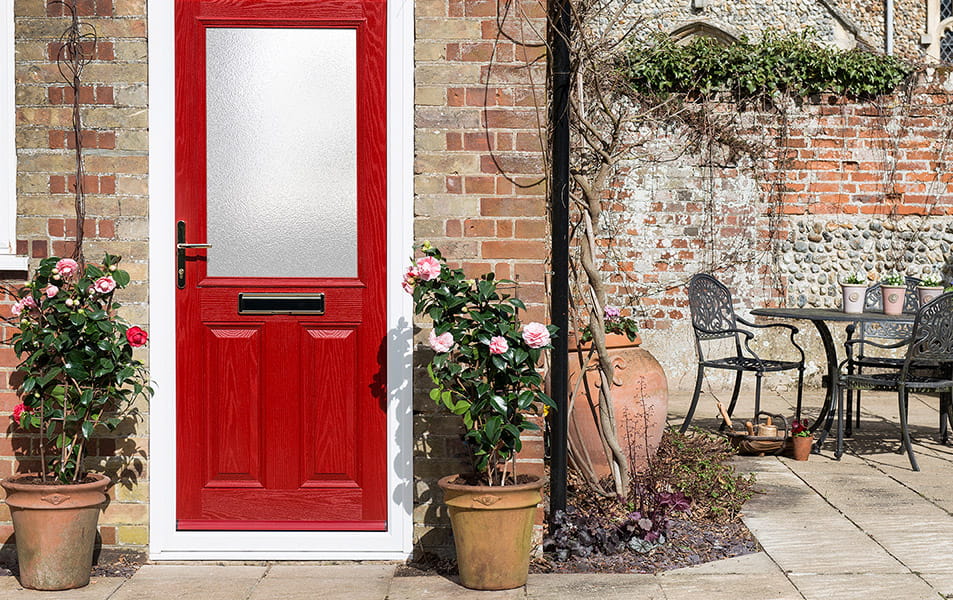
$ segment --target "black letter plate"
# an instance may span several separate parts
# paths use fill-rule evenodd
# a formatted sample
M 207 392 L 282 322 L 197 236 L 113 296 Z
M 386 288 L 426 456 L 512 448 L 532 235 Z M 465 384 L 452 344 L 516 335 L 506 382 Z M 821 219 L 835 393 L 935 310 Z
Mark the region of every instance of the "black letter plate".
M 238 299 L 238 314 L 300 314 L 321 315 L 325 313 L 325 297 L 323 293 L 313 294 L 291 293 L 286 294 L 280 293 L 240 293 Z

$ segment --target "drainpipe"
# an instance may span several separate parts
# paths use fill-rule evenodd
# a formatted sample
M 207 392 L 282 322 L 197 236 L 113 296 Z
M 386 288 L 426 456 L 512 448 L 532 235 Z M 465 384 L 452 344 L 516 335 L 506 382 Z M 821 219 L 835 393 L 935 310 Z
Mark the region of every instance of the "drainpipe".
M 568 361 L 569 243 L 570 125 L 569 116 L 571 10 L 570 0 L 553 0 L 549 5 L 550 38 L 551 42 L 550 71 L 552 79 L 552 99 L 550 108 L 552 172 L 552 184 L 550 190 L 551 238 L 551 297 L 550 312 L 552 323 L 560 329 L 554 341 L 550 371 L 550 391 L 557 407 L 550 424 L 550 518 L 559 510 L 565 510 L 568 455 Z
M 894 0 L 885 0 L 885 35 L 886 39 L 885 44 L 885 51 L 887 55 L 893 55 L 894 51 Z

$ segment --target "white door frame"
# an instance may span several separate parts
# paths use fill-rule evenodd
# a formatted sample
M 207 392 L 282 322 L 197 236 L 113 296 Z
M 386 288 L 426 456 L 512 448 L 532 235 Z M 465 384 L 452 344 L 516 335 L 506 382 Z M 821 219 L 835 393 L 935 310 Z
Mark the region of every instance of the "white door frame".
M 150 559 L 155 560 L 341 560 L 404 559 L 412 550 L 412 302 L 400 288 L 400 280 L 413 240 L 413 0 L 389 0 L 387 12 L 387 114 L 388 358 L 387 368 L 388 390 L 388 530 L 384 532 L 210 531 L 177 531 L 175 527 L 176 461 L 174 200 L 175 196 L 175 126 L 174 3 L 170 0 L 148 0 L 149 92 L 149 198 L 150 372 L 156 391 L 150 406 Z

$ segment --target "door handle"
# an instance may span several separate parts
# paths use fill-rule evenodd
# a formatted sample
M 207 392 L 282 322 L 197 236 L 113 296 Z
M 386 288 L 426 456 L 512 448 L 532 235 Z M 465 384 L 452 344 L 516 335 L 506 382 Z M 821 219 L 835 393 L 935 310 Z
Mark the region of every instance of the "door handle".
M 186 243 L 186 222 L 179 220 L 176 225 L 176 250 L 177 256 L 176 277 L 178 289 L 183 289 L 186 284 L 186 249 L 200 249 L 211 248 L 213 245 L 206 243 Z

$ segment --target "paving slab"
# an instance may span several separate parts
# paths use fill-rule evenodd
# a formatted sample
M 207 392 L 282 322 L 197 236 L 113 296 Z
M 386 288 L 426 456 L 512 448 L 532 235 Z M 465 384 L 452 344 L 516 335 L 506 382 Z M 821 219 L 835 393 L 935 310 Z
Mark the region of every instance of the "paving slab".
M 380 600 L 387 597 L 389 585 L 397 565 L 375 564 L 347 564 L 341 565 L 294 566 L 277 565 L 270 567 L 265 575 L 258 583 L 248 598 L 252 600 L 311 600 L 318 597 L 324 600 Z
M 938 600 L 943 597 L 921 578 L 913 574 L 883 574 L 860 573 L 856 574 L 826 575 L 809 575 L 789 574 L 790 578 L 806 600 Z
M 527 586 L 527 597 L 534 600 L 551 600 L 586 599 L 590 598 L 602 600 L 667 600 L 656 576 L 645 574 L 538 574 L 530 576 Z
M 773 599 L 786 600 L 803 600 L 801 595 L 792 583 L 780 573 L 771 575 L 701 575 L 694 577 L 660 577 L 659 581 L 667 599 L 678 600 L 697 598 L 707 600 Z
M 659 574 L 661 579 L 684 576 L 691 577 L 710 574 L 727 575 L 733 574 L 738 575 L 779 575 L 783 572 L 773 560 L 764 552 L 757 552 L 737 557 L 729 558 L 684 568 L 664 572 Z
M 22 587 L 16 578 L 9 576 L 0 577 L 0 597 L 4 600 L 36 600 L 40 599 L 61 600 L 104 600 L 110 597 L 119 587 L 125 583 L 126 579 L 117 577 L 101 578 L 92 578 L 89 585 L 83 588 L 56 592 L 29 590 Z
M 523 600 L 526 596 L 526 589 L 523 587 L 511 590 L 499 591 L 482 591 L 470 590 L 461 586 L 455 581 L 443 577 L 433 576 L 424 577 L 394 577 L 391 581 L 389 592 L 386 596 L 387 600 L 445 600 L 449 599 L 458 600 Z
M 109 600 L 165 600 L 173 598 L 183 598 L 209 600 L 234 600 L 248 598 L 255 586 L 265 575 L 267 567 L 261 566 L 218 566 L 144 565 L 134 576 L 123 584 Z

